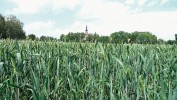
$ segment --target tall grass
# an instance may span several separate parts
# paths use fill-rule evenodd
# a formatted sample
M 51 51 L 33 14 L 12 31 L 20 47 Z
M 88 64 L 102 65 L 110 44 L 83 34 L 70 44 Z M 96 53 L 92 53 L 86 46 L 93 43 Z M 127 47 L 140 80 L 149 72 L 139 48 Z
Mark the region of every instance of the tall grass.
M 5 40 L 0 43 L 0 99 L 3 100 L 15 99 L 18 100 L 26 100 L 30 99 L 37 100 L 47 100 L 51 99 L 58 100 L 77 100 L 81 99 L 88 100 L 118 100 L 122 99 L 131 100 L 176 100 L 177 98 L 177 46 L 163 45 L 132 45 L 112 44 L 90 43 L 65 43 L 53 42 L 21 41 Z

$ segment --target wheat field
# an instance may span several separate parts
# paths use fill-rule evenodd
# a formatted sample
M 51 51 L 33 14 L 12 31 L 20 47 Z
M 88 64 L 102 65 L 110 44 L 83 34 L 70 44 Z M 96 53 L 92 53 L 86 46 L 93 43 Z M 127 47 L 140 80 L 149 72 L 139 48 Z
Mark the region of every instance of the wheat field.
M 51 41 L 47 42 L 4 40 L 0 42 L 0 100 L 5 100 L 61 100 L 129 100 L 177 100 L 177 45 L 143 45 L 135 44 L 131 45 L 127 44 L 113 44 L 91 43 L 67 43 Z

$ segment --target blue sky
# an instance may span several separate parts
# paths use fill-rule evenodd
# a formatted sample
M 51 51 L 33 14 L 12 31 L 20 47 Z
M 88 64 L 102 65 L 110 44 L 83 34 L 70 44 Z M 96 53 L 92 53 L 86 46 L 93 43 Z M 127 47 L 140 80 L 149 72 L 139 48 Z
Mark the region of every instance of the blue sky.
M 93 33 L 97 32 L 100 35 L 109 35 L 114 32 L 123 30 L 128 32 L 141 31 L 148 31 L 153 33 L 159 38 L 166 40 L 175 39 L 174 34 L 177 34 L 177 0 L 0 0 L 0 13 L 6 16 L 12 14 L 16 16 L 24 23 L 24 29 L 27 35 L 30 34 L 34 34 L 39 37 L 42 35 L 51 36 L 59 38 L 60 34 L 66 34 L 69 32 L 84 32 L 86 24 L 88 27 L 89 33 Z

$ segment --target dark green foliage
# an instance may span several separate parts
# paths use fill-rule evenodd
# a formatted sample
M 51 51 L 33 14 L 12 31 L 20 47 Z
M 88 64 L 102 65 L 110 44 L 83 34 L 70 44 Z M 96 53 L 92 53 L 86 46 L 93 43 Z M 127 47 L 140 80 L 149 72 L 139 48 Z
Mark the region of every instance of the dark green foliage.
M 86 41 L 92 43 L 97 42 L 108 43 L 112 42 L 113 43 L 130 43 L 147 44 L 153 44 L 157 43 L 157 38 L 154 34 L 153 36 L 150 32 L 134 32 L 131 34 L 127 32 L 121 31 L 117 32 L 112 33 L 110 36 L 99 36 L 99 35 L 95 33 L 96 34 L 88 34 L 88 36 L 87 36 L 83 33 L 73 33 L 71 32 L 66 35 L 62 34 L 60 37 L 60 41 L 71 42 L 84 42 Z
M 128 43 L 129 35 L 129 33 L 122 31 L 118 31 L 120 32 L 115 32 L 111 34 L 111 40 L 112 38 L 111 42 L 114 43 Z
M 0 16 L 0 39 L 4 39 L 8 38 L 13 39 L 25 39 L 26 37 L 25 33 L 23 29 L 23 24 L 20 20 L 16 18 L 17 17 L 12 15 L 5 17 L 1 15 Z
M 0 13 L 0 39 L 3 38 L 3 39 L 6 38 L 5 25 L 5 20 L 4 15 L 3 17 Z
M 41 36 L 40 39 L 42 41 L 46 41 L 55 40 L 56 42 L 57 38 L 52 37 L 48 36 Z
M 132 43 L 146 44 L 153 44 L 157 43 L 157 38 L 154 34 L 153 36 L 152 33 L 148 32 L 133 32 L 130 37 Z
M 98 41 L 100 37 L 97 33 L 93 34 L 88 34 L 88 38 L 87 36 L 86 41 L 94 43 L 92 42 L 94 42 Z
M 176 44 L 176 41 L 174 40 L 169 40 L 168 39 L 167 44 L 173 45 Z
M 65 37 L 66 42 L 82 42 L 84 40 L 85 34 L 83 33 L 78 33 L 80 32 L 75 33 L 69 32 L 71 33 L 68 33 Z
M 167 42 L 162 39 L 158 39 L 157 43 L 158 41 L 158 44 L 165 44 L 165 42 Z
M 110 43 L 110 37 L 108 36 L 100 36 L 98 40 L 98 42 L 105 43 Z
M 29 34 L 27 37 L 29 38 L 27 39 L 34 40 L 36 39 L 36 36 L 33 34 Z
M 7 17 L 6 18 L 5 26 L 6 30 L 6 34 L 7 38 L 14 39 L 25 39 L 26 37 L 25 33 L 23 29 L 23 24 L 19 19 L 18 20 L 15 16 L 11 15 Z
M 63 34 L 61 34 L 60 37 L 60 41 L 61 41 L 65 42 L 66 40 L 66 36 Z

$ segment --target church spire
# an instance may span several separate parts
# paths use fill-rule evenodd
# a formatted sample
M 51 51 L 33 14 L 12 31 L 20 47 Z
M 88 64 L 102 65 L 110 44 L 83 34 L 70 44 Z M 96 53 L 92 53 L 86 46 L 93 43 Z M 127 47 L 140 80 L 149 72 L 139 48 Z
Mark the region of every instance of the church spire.
M 86 30 L 84 30 L 88 32 L 87 25 L 86 26 Z
M 86 26 L 85 34 L 87 37 L 88 33 L 87 24 Z

